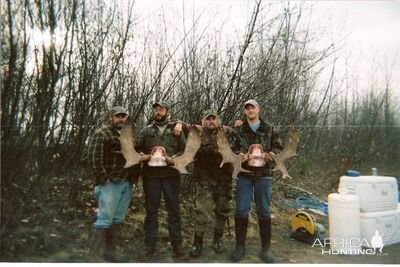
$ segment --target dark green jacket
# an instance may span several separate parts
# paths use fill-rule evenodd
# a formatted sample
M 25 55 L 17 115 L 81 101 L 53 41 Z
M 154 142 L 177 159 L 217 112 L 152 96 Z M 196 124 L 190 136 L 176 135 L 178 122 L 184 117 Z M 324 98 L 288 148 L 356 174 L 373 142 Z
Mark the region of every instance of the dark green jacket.
M 282 144 L 278 133 L 271 124 L 260 120 L 260 126 L 254 134 L 248 123 L 246 119 L 242 126 L 238 127 L 237 130 L 241 138 L 242 152 L 247 153 L 249 147 L 253 144 L 261 144 L 263 147 L 265 152 L 274 152 L 275 154 L 279 153 L 282 149 Z M 247 161 L 242 164 L 243 168 L 252 172 L 248 173 L 240 173 L 240 175 L 249 176 L 263 177 L 268 176 L 272 176 L 271 166 L 268 164 L 262 167 L 256 167 L 248 166 Z
M 163 146 L 165 149 L 168 156 L 170 157 L 174 155 L 180 155 L 184 152 L 185 146 L 185 137 L 183 133 L 179 136 L 175 136 L 173 132 L 176 122 L 169 122 L 167 126 L 162 135 L 161 134 L 159 129 L 154 123 L 147 126 L 141 131 L 136 147 L 137 152 L 142 152 L 146 154 L 150 154 L 154 146 Z M 143 177 L 166 177 L 179 175 L 179 172 L 175 169 L 171 167 L 167 166 L 161 167 L 149 167 L 146 162 L 143 167 Z

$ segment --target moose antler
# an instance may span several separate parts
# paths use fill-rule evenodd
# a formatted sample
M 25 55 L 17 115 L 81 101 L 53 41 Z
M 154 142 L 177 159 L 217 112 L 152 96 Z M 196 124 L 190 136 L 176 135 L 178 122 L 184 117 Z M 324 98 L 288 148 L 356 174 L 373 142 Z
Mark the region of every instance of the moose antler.
M 283 162 L 297 155 L 296 152 L 297 147 L 299 140 L 299 131 L 296 129 L 292 127 L 293 128 L 290 128 L 286 137 L 283 150 L 278 154 L 272 156 L 276 164 L 275 168 L 272 170 L 275 171 L 279 170 L 282 174 L 282 178 L 288 178 L 292 179 L 293 178 L 289 175 L 287 170 Z
M 126 160 L 126 164 L 125 164 L 124 168 L 128 168 L 139 163 L 142 156 L 134 149 L 134 143 L 132 129 L 130 124 L 127 124 L 122 128 L 120 137 L 121 149 L 122 153 Z
M 184 152 L 181 156 L 174 158 L 174 164 L 173 168 L 177 169 L 181 174 L 188 174 L 188 172 L 186 168 L 187 165 L 194 161 L 194 158 L 201 144 L 201 134 L 203 130 L 201 126 L 195 125 L 189 125 L 189 131 Z
M 222 161 L 220 167 L 221 167 L 226 163 L 231 163 L 233 167 L 233 171 L 232 176 L 235 179 L 239 178 L 237 177 L 240 171 L 241 172 L 249 172 L 249 171 L 242 168 L 241 165 L 242 160 L 242 156 L 235 154 L 232 150 L 230 146 L 226 136 L 225 131 L 228 127 L 224 126 L 223 129 L 218 130 L 217 139 L 218 151 L 221 155 L 222 157 Z

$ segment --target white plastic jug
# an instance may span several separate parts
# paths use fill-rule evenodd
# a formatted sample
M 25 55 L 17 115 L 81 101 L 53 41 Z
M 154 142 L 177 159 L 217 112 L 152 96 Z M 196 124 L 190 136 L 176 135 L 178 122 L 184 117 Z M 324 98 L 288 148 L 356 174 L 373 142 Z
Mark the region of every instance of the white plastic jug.
M 328 205 L 329 227 L 329 233 L 330 249 L 336 252 L 334 254 L 358 255 L 361 249 L 360 242 L 361 244 L 360 235 L 360 198 L 356 195 L 352 195 L 332 193 L 328 195 Z

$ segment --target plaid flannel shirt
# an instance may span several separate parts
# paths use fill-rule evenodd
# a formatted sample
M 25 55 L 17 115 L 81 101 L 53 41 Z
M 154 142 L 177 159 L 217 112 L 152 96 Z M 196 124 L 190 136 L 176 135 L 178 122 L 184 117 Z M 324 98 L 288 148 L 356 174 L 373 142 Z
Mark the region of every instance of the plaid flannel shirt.
M 91 140 L 88 151 L 88 158 L 89 164 L 92 168 L 96 180 L 96 184 L 102 184 L 108 180 L 117 182 L 127 178 L 128 173 L 124 166 L 126 161 L 121 151 L 121 147 L 119 139 L 121 132 L 111 125 L 110 125 L 105 125 L 96 131 Z

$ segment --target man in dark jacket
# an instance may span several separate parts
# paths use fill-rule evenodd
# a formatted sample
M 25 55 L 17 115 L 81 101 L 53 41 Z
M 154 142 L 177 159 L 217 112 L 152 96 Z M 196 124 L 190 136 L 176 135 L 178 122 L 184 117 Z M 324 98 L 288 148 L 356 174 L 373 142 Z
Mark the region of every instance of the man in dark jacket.
M 143 185 L 145 197 L 145 201 L 146 215 L 144 224 L 145 236 L 145 257 L 148 261 L 155 253 L 158 235 L 158 212 L 161 201 L 161 196 L 164 196 L 165 203 L 168 214 L 168 227 L 172 249 L 175 257 L 182 257 L 184 254 L 182 247 L 182 241 L 180 207 L 180 176 L 178 171 L 170 166 L 173 165 L 173 157 L 183 153 L 185 146 L 185 138 L 183 133 L 178 136 L 174 135 L 174 129 L 175 123 L 170 121 L 170 106 L 165 102 L 161 101 L 153 104 L 154 122 L 149 125 L 142 130 L 136 146 L 136 151 L 150 155 L 153 151 L 154 157 L 144 163 L 142 172 L 143 176 Z M 156 152 L 159 157 L 157 161 L 155 156 Z
M 201 138 L 201 145 L 195 157 L 193 176 L 196 181 L 195 220 L 195 230 L 193 247 L 190 253 L 191 258 L 201 256 L 203 243 L 203 236 L 207 229 L 207 225 L 211 220 L 214 212 L 215 218 L 214 235 L 213 248 L 216 253 L 222 253 L 224 249 L 222 238 L 226 222 L 231 213 L 232 185 L 232 170 L 230 164 L 224 164 L 221 169 L 222 156 L 218 153 L 217 136 L 218 131 L 222 130 L 222 126 L 218 113 L 212 110 L 208 110 L 204 112 L 202 122 L 203 132 Z M 224 129 L 232 150 L 237 153 L 240 153 L 240 138 L 231 128 L 225 127 Z
M 132 195 L 132 182 L 128 179 L 133 178 L 124 167 L 126 161 L 121 152 L 121 147 L 119 139 L 121 129 L 125 124 L 129 115 L 125 108 L 116 106 L 112 108 L 110 113 L 109 122 L 94 133 L 88 148 L 88 162 L 93 171 L 95 178 L 95 193 L 98 204 L 98 212 L 89 241 L 90 253 L 94 260 L 101 250 L 104 240 L 106 245 L 102 256 L 105 260 L 113 262 L 126 261 L 128 257 L 120 257 L 115 252 L 117 238 L 120 234 L 121 228 L 126 216 Z
M 282 150 L 282 145 L 278 134 L 272 125 L 263 121 L 259 117 L 260 107 L 256 100 L 247 100 L 244 106 L 246 119 L 242 125 L 237 129 L 241 138 L 242 150 L 244 153 L 242 167 L 251 172 L 247 173 L 240 173 L 238 179 L 236 187 L 235 233 L 236 235 L 236 246 L 231 256 L 233 261 L 238 262 L 245 256 L 245 242 L 247 233 L 248 217 L 251 206 L 253 195 L 255 200 L 262 248 L 261 253 L 262 260 L 268 263 L 273 262 L 273 256 L 271 250 L 271 211 L 270 204 L 272 189 L 272 177 L 271 164 L 272 160 L 271 153 L 278 153 Z M 261 164 L 250 164 L 253 162 L 257 163 L 257 161 L 253 160 L 252 155 L 247 152 L 252 145 L 255 145 L 264 151 Z

